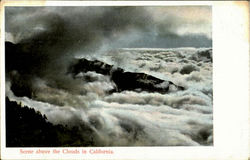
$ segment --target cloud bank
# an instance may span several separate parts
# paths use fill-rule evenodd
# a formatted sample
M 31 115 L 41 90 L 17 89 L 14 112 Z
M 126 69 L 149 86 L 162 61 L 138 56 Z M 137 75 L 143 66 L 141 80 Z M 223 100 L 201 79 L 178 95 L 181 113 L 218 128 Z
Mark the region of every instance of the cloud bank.
M 5 11 L 6 29 L 6 40 L 16 44 L 6 43 L 6 95 L 11 99 L 33 108 L 46 115 L 49 121 L 55 124 L 79 125 L 84 124 L 89 126 L 93 130 L 99 146 L 166 146 L 209 145 L 213 144 L 212 105 L 213 93 L 212 86 L 212 50 L 208 49 L 184 48 L 175 47 L 211 47 L 212 43 L 211 36 L 211 7 L 206 6 L 184 7 L 178 7 L 6 7 Z M 146 73 L 165 80 L 170 80 L 181 86 L 185 86 L 186 91 L 181 91 L 172 90 L 167 94 L 129 91 L 118 93 L 108 94 L 107 91 L 115 87 L 109 77 L 94 72 L 80 73 L 74 80 L 67 72 L 67 67 L 75 57 L 83 57 L 91 59 L 97 59 L 122 68 L 127 71 Z M 13 87 L 31 89 L 31 95 L 27 97 L 13 94 Z M 173 48 L 171 49 L 158 49 L 160 48 Z

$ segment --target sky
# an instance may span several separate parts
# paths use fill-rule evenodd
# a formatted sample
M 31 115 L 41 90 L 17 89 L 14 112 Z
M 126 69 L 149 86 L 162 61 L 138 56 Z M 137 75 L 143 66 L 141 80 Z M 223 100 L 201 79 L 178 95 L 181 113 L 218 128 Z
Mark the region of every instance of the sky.
M 164 48 L 187 47 L 212 47 L 212 11 L 210 6 L 177 6 L 155 7 L 136 7 L 131 7 L 5 7 L 5 24 L 6 40 L 16 43 L 31 43 L 39 41 L 46 45 L 55 43 L 55 47 L 61 46 L 75 50 L 93 51 L 97 50 L 115 48 Z

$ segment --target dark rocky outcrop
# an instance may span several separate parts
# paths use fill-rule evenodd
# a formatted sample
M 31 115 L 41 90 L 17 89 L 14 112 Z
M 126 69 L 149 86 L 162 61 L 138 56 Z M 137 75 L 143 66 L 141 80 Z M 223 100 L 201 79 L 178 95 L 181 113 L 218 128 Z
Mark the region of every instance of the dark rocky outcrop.
M 82 72 L 95 71 L 93 72 L 99 73 L 105 75 L 110 75 L 112 68 L 114 68 L 114 66 L 100 61 L 96 60 L 91 61 L 84 58 L 81 59 L 75 61 L 69 68 L 69 69 L 68 73 L 72 73 L 74 77 L 75 76 L 79 73 Z
M 36 64 L 38 65 L 40 60 L 34 56 L 33 56 L 35 53 L 34 49 L 31 49 L 28 44 L 14 44 L 10 42 L 5 42 L 5 67 L 6 79 L 10 81 L 11 83 L 11 89 L 16 96 L 24 96 L 31 97 L 32 95 L 32 87 L 30 82 L 30 78 L 33 74 L 32 70 L 33 70 L 32 64 Z M 26 73 L 31 73 L 30 75 Z
M 143 73 L 132 72 L 128 72 L 123 69 L 118 67 L 118 68 L 100 61 L 96 60 L 91 61 L 83 58 L 76 61 L 69 69 L 69 73 L 70 73 L 75 77 L 78 73 L 83 72 L 93 71 L 104 75 L 109 75 L 111 80 L 116 84 L 116 89 L 112 90 L 111 92 L 128 90 L 141 91 L 156 92 L 165 93 L 169 91 L 169 87 L 172 85 L 174 87 L 178 90 L 184 90 L 184 87 L 178 86 L 173 83 L 173 82 L 160 79 L 150 75 Z
M 37 74 L 42 71 L 42 69 L 45 64 L 49 58 L 49 54 L 41 54 L 42 47 L 38 43 L 37 46 L 33 46 L 29 43 L 22 43 L 14 44 L 10 42 L 5 42 L 5 65 L 6 73 L 8 73 L 13 70 L 17 70 L 20 74 L 28 74 L 26 73 L 33 74 Z

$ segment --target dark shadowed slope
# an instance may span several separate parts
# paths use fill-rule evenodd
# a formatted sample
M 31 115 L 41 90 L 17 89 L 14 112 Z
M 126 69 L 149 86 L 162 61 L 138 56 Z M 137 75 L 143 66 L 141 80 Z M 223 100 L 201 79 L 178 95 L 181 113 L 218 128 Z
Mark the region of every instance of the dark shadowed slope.
M 6 147 L 47 147 L 70 146 L 94 146 L 96 145 L 94 141 L 92 136 L 94 135 L 92 130 L 88 127 L 86 125 L 69 127 L 61 125 L 53 125 L 52 123 L 48 122 L 46 116 L 41 114 L 40 112 L 36 112 L 34 109 L 26 107 L 22 107 L 16 102 L 10 101 L 6 96 Z

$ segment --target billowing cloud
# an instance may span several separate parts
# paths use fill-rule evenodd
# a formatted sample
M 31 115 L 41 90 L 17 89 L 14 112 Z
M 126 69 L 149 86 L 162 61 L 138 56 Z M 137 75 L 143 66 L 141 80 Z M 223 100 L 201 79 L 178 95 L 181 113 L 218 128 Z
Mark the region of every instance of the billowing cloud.
M 173 145 L 209 145 L 213 144 L 212 105 L 212 51 L 208 49 L 186 48 L 172 49 L 176 47 L 211 47 L 211 7 L 205 6 L 194 6 L 172 7 L 166 7 L 5 7 L 5 21 L 6 40 L 14 43 L 6 43 L 6 95 L 11 99 L 38 110 L 47 117 L 49 121 L 55 124 L 80 125 L 88 125 L 93 131 L 99 146 L 149 146 L 156 145 L 160 146 Z M 153 92 L 126 91 L 114 93 L 108 93 L 116 87 L 109 76 L 93 72 L 79 73 L 73 78 L 67 70 L 72 61 L 76 56 L 103 61 L 128 71 L 148 74 L 164 80 L 170 80 L 176 84 L 185 87 L 185 91 L 178 91 L 170 88 L 168 93 L 164 94 Z M 14 89 L 19 90 L 26 89 L 31 95 L 17 95 Z M 158 49 L 160 48 L 173 48 L 171 49 Z

